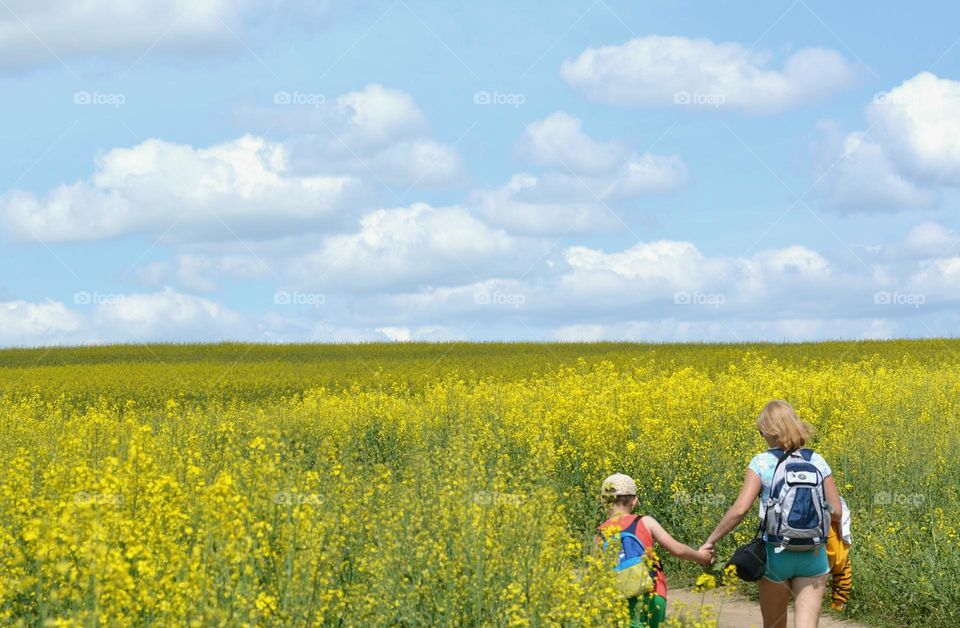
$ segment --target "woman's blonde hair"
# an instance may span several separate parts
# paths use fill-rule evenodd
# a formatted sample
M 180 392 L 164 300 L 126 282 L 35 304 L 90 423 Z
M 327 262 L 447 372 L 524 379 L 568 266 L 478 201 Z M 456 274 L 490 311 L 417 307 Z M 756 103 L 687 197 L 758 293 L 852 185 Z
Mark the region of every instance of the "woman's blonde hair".
M 814 428 L 809 424 L 801 420 L 794 409 L 787 401 L 775 400 L 768 403 L 763 409 L 757 421 L 758 428 L 763 436 L 775 439 L 779 446 L 788 451 L 801 448 L 811 439 L 814 433 Z

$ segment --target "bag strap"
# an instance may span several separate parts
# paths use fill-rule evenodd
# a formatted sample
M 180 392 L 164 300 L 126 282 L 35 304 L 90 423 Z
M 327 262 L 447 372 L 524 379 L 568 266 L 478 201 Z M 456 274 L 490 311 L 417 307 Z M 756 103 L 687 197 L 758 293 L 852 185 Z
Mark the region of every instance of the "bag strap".
M 635 533 L 638 526 L 642 524 L 642 519 L 645 515 L 637 515 L 634 521 L 628 528 L 632 527 Z M 653 571 L 663 571 L 662 561 L 658 558 L 655 562 L 652 562 Z M 653 546 L 657 542 L 652 537 L 652 532 L 651 534 L 644 524 L 644 526 L 651 538 L 652 544 L 650 549 L 644 546 L 642 540 L 641 543 L 645 552 L 649 549 L 653 551 Z
M 755 538 L 758 539 L 762 537 L 763 531 L 766 527 L 767 519 L 769 516 L 770 507 L 765 507 L 764 516 L 759 525 Z M 797 450 L 792 450 L 786 451 L 779 457 L 777 464 L 774 468 L 773 475 L 775 479 L 777 471 L 781 464 L 793 454 Z M 781 451 L 778 447 L 777 449 L 770 450 L 770 452 Z
M 642 515 L 634 515 L 634 520 L 620 530 L 619 534 L 629 534 L 636 537 L 636 531 L 637 525 L 641 522 Z M 608 540 L 604 539 L 604 548 L 606 548 L 608 544 Z M 628 514 L 623 516 L 632 516 Z M 639 541 L 639 537 L 637 540 Z

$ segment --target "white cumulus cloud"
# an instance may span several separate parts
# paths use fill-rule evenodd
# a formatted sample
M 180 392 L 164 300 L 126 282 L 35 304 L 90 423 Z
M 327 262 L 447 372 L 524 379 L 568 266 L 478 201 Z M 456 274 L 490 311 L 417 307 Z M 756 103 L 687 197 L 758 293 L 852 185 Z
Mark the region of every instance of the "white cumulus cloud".
M 922 72 L 888 91 L 877 93 L 864 110 L 864 116 L 869 123 L 867 130 L 848 133 L 840 143 L 828 143 L 824 163 L 828 165 L 815 172 L 817 186 L 828 204 L 834 207 L 862 211 L 890 211 L 938 206 L 942 188 L 960 186 L 960 81 L 940 78 L 929 72 Z
M 297 172 L 340 172 L 359 177 L 372 178 L 374 182 L 410 186 L 434 186 L 454 183 L 464 178 L 462 159 L 455 147 L 438 141 L 431 137 L 426 119 L 410 94 L 402 90 L 372 83 L 364 87 L 315 106 L 289 104 L 270 108 L 244 106 L 240 111 L 241 120 L 292 133 L 285 146 L 289 149 L 291 166 Z M 278 91 L 279 98 L 292 100 L 295 93 Z
M 0 11 L 0 70 L 17 70 L 79 57 L 108 57 L 130 63 L 143 59 L 146 55 L 169 54 L 188 56 L 219 54 L 242 47 L 241 40 L 250 40 L 254 32 L 252 26 L 285 21 L 301 26 L 311 26 L 329 19 L 329 2 L 325 0 L 307 3 L 300 0 L 86 0 L 79 2 L 62 2 L 55 0 L 5 0 Z
M 613 206 L 618 201 L 646 196 L 670 194 L 683 189 L 691 179 L 685 163 L 679 156 L 633 152 L 620 141 L 597 141 L 585 133 L 580 119 L 565 112 L 558 111 L 541 120 L 529 124 L 517 144 L 517 152 L 531 161 L 548 168 L 543 174 L 518 173 L 502 186 L 473 190 L 468 203 L 487 220 L 514 232 L 533 234 L 601 233 L 621 228 L 623 223 Z
M 95 324 L 103 330 L 106 337 L 112 340 L 123 339 L 130 342 L 165 340 L 234 339 L 245 333 L 243 316 L 213 300 L 181 293 L 169 288 L 157 292 L 124 294 L 101 302 L 95 306 L 93 316 Z
M 0 302 L 0 345 L 26 345 L 65 344 L 84 328 L 85 320 L 81 315 L 67 308 L 63 303 L 51 301 L 40 303 L 34 303 L 22 300 Z
M 563 62 L 561 73 L 565 80 L 592 100 L 619 105 L 655 106 L 678 104 L 705 107 L 719 106 L 757 114 L 778 112 L 821 100 L 853 83 L 856 77 L 855 66 L 834 50 L 818 48 L 804 48 L 789 55 L 779 68 L 771 66 L 772 55 L 748 49 L 738 43 L 715 43 L 708 39 L 652 35 L 633 39 L 623 44 L 587 48 L 577 58 Z
M 921 186 L 900 172 L 887 151 L 882 145 L 868 139 L 861 133 L 852 133 L 843 140 L 842 154 L 824 170 L 822 187 L 826 193 L 828 202 L 834 207 L 871 212 L 933 206 L 937 201 L 936 193 Z
M 116 148 L 97 159 L 96 170 L 89 179 L 61 185 L 41 196 L 22 191 L 8 193 L 0 217 L 7 232 L 23 240 L 60 241 L 86 241 L 137 233 L 154 233 L 180 238 L 248 236 L 254 238 L 278 235 L 339 220 L 337 212 L 360 184 L 353 176 L 298 176 L 288 173 L 287 153 L 282 145 L 249 134 L 233 141 L 202 148 L 151 139 L 130 148 Z
M 876 133 L 893 158 L 908 172 L 923 180 L 945 185 L 960 185 L 960 81 L 938 77 L 930 72 L 922 72 L 891 90 L 877 95 L 866 111 L 866 117 L 877 128 Z
M 938 223 L 930 221 L 926 221 L 911 229 L 906 236 L 903 245 L 903 250 L 908 253 L 919 257 L 936 258 L 949 254 L 960 253 L 960 235 Z
M 471 193 L 469 203 L 483 218 L 512 232 L 531 234 L 595 233 L 609 231 L 616 228 L 619 223 L 616 217 L 581 181 L 560 175 L 553 181 L 566 189 L 575 191 L 574 198 L 564 197 L 556 192 L 558 185 L 551 185 L 551 179 L 524 173 L 513 176 L 506 184 L 498 187 L 478 190 Z
M 423 203 L 417 203 L 407 207 L 377 210 L 366 215 L 360 220 L 360 230 L 352 234 L 329 236 L 318 249 L 288 262 L 290 273 L 306 286 L 344 286 L 360 291 L 373 289 L 394 290 L 412 283 L 445 283 L 457 278 L 488 275 L 525 260 L 536 259 L 538 245 L 489 226 L 459 206 L 437 208 Z
M 628 150 L 620 142 L 601 142 L 593 139 L 583 132 L 581 120 L 565 112 L 558 111 L 539 121 L 534 122 L 527 126 L 526 130 L 518 145 L 519 152 L 539 164 L 570 170 L 582 174 L 596 174 L 614 170 L 628 156 Z

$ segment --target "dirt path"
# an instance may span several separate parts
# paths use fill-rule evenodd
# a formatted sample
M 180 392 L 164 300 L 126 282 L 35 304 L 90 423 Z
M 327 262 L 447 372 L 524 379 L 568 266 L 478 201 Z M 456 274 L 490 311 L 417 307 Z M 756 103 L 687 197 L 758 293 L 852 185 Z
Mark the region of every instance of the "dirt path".
M 703 598 L 703 605 L 712 605 L 712 613 L 717 619 L 719 628 L 737 628 L 762 627 L 762 620 L 759 604 L 747 598 L 736 594 L 728 596 L 722 593 L 707 592 Z M 671 616 L 681 613 L 694 619 L 698 618 L 698 610 L 701 606 L 701 594 L 688 590 L 676 589 L 670 591 L 668 607 Z M 864 624 L 839 619 L 835 613 L 825 610 L 818 625 L 822 628 L 870 628 Z M 792 626 L 792 608 L 787 626 Z

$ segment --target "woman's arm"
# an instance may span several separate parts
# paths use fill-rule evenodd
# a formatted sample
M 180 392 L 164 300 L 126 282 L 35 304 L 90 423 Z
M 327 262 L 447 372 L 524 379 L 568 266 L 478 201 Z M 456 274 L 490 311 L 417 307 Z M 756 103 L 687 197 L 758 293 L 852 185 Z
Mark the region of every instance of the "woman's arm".
M 839 493 L 832 475 L 823 479 L 823 484 L 824 494 L 832 511 L 832 521 L 841 522 L 842 518 L 842 506 Z
M 748 469 L 745 475 L 743 487 L 734 503 L 726 513 L 700 549 L 712 549 L 718 541 L 738 526 L 749 512 L 756 498 L 760 495 L 761 483 L 759 476 L 753 471 Z
M 687 545 L 675 540 L 659 523 L 656 519 L 650 516 L 643 516 L 643 523 L 651 533 L 655 541 L 658 543 L 672 555 L 678 558 L 695 562 L 702 565 L 709 565 L 713 559 L 713 552 L 710 550 L 695 550 Z

